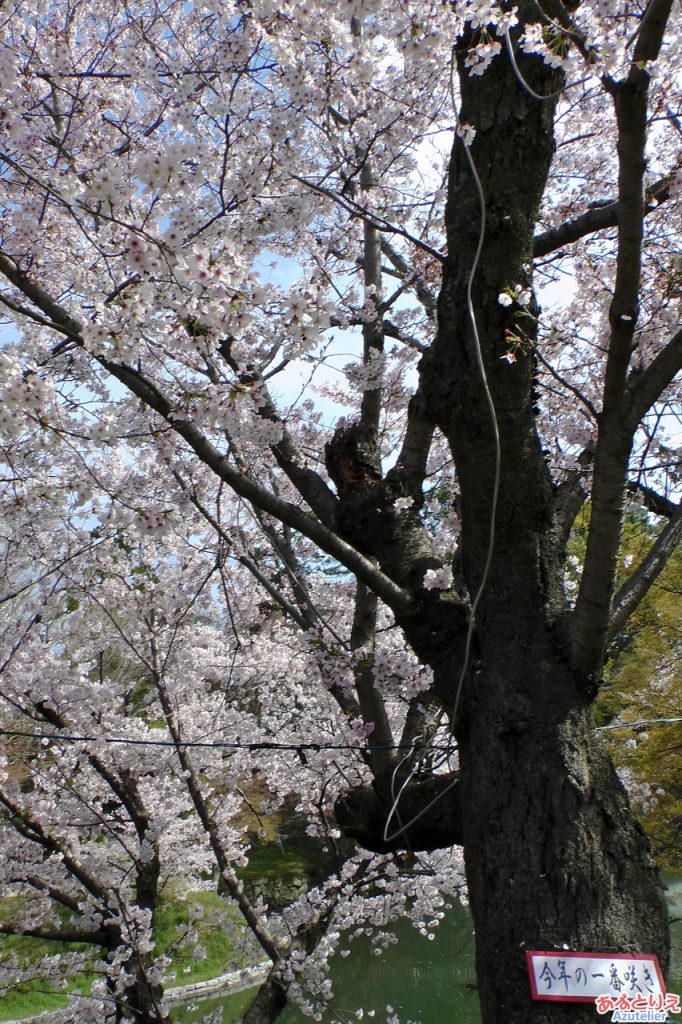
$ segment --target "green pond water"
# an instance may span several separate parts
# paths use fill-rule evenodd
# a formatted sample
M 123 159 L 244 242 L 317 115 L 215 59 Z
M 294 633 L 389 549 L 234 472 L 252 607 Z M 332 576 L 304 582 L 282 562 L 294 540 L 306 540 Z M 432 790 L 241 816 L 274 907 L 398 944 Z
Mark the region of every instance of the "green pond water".
M 358 1020 L 354 1011 L 364 1009 L 363 1024 L 386 1024 L 387 1006 L 391 1006 L 402 1024 L 480 1024 L 478 1001 L 474 985 L 473 934 L 471 921 L 466 907 L 454 906 L 436 931 L 433 942 L 422 936 L 408 922 L 400 922 L 394 930 L 399 938 L 398 944 L 390 947 L 379 957 L 371 954 L 368 943 L 359 940 L 352 944 L 350 957 L 334 957 L 331 973 L 334 991 L 333 1008 L 324 1016 L 324 1024 L 349 1024 Z M 192 1009 L 176 1008 L 173 1017 L 176 1024 L 195 1024 L 210 1009 L 222 1007 L 224 1024 L 234 1024 L 256 993 L 253 989 L 248 992 L 206 1000 Z M 672 922 L 673 960 L 667 990 L 682 994 L 682 876 L 667 881 Z M 310 1020 L 294 1007 L 286 1007 L 277 1024 L 307 1024 Z M 369 1010 L 375 1010 L 374 1016 L 367 1015 Z

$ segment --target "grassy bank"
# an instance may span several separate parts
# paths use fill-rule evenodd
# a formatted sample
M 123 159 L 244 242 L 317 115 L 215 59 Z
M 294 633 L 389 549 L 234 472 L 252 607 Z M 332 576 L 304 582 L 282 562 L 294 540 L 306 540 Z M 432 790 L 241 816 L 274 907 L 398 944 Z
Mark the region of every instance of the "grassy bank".
M 161 902 L 156 915 L 155 938 L 158 951 L 172 960 L 166 975 L 168 988 L 204 981 L 262 960 L 262 954 L 230 901 L 215 892 L 203 891 L 181 898 L 169 893 Z M 248 865 L 240 870 L 240 877 L 253 896 L 262 894 L 272 906 L 282 905 L 294 898 L 305 882 L 305 877 L 313 878 L 320 867 L 320 859 L 311 843 L 297 836 L 285 842 L 269 842 L 253 846 Z M 76 978 L 72 978 L 58 991 L 43 979 L 36 978 L 17 987 L 0 998 L 0 1022 L 36 1015 L 67 1005 L 67 993 L 76 989 L 87 993 L 94 979 L 93 973 L 84 973 Z M 37 965 L 43 958 L 80 950 L 87 961 L 93 950 L 88 946 L 51 942 L 16 936 L 0 936 L 0 965 L 10 957 L 16 957 L 19 963 L 28 967 Z M 0 900 L 0 912 L 9 922 L 16 913 L 16 899 Z M 178 1011 L 177 1020 L 183 1020 L 182 1011 Z
M 221 896 L 211 892 L 197 892 L 184 899 L 168 899 L 162 902 L 158 912 L 155 936 L 158 950 L 171 958 L 172 964 L 168 972 L 168 987 L 207 980 L 233 968 L 237 969 L 258 961 L 260 955 L 244 929 L 236 911 Z M 86 993 L 92 984 L 95 975 L 91 973 L 70 979 L 68 984 L 60 993 L 50 985 L 37 979 L 28 982 L 0 998 L 0 1022 L 38 1014 L 64 1006 L 67 1002 L 66 992 L 78 989 Z M 85 958 L 92 954 L 90 947 L 18 937 L 7 937 L 0 940 L 2 961 L 13 955 L 25 966 L 35 965 L 44 957 L 82 950 Z

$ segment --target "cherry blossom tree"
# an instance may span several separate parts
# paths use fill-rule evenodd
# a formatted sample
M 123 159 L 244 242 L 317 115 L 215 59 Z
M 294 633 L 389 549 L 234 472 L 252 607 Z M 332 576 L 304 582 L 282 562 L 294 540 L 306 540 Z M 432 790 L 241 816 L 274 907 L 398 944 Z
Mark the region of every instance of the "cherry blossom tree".
M 93 600 L 92 549 L 111 559 L 128 531 L 161 545 L 172 535 L 213 554 L 232 646 L 239 627 L 230 592 L 262 595 L 252 713 L 274 731 L 284 709 L 269 659 L 290 642 L 309 667 L 294 704 L 323 755 L 323 730 L 354 738 L 352 772 L 323 757 L 306 806 L 390 865 L 396 850 L 420 855 L 462 844 L 476 933 L 478 983 L 484 1021 L 553 1022 L 594 1018 L 592 1006 L 531 1002 L 523 951 L 556 948 L 654 953 L 668 965 L 668 918 L 647 844 L 592 723 L 591 710 L 609 648 L 680 541 L 673 425 L 682 347 L 678 313 L 680 130 L 674 88 L 681 24 L 670 0 L 630 3 L 457 0 L 452 3 L 177 2 L 31 2 L 4 8 L 0 40 L 2 165 L 0 227 L 1 300 L 14 333 L 3 349 L 4 532 L 13 620 L 5 641 L 9 664 L 48 639 L 43 630 L 68 576 Z M 171 661 L 160 640 L 185 604 L 117 618 L 117 595 L 99 600 L 143 657 L 174 751 L 178 800 L 190 800 L 199 838 L 226 879 L 232 878 L 229 816 L 211 817 L 183 731 L 237 728 L 215 712 L 201 634 L 179 641 Z M 325 956 L 334 927 L 327 894 L 271 939 L 258 912 L 250 922 L 274 966 L 246 1020 L 272 1020 L 296 986 L 294 967 Z M 623 512 L 627 500 L 666 522 L 624 583 L 617 578 Z M 572 524 L 589 498 L 591 512 L 584 562 L 577 575 L 566 554 Z M 359 854 L 327 886 L 347 894 L 378 862 Z M 173 552 L 178 591 L 196 584 L 196 562 Z M 173 703 L 185 661 L 195 701 Z M 146 842 L 129 790 L 130 842 Z M 86 750 L 92 791 L 110 786 Z M 48 756 L 42 773 L 55 793 L 54 768 Z M 145 902 L 130 899 L 149 934 Z M 123 729 L 119 694 L 108 711 Z M 332 401 L 341 418 L 324 425 Z
M 64 1020 L 78 1014 L 103 1020 L 167 1021 L 163 993 L 171 961 L 155 949 L 154 928 L 159 902 L 218 885 L 252 936 L 252 945 L 276 964 L 279 1003 L 285 973 L 287 994 L 313 1015 L 328 1001 L 327 962 L 342 938 L 348 944 L 372 922 L 377 952 L 392 940 L 390 922 L 408 916 L 421 931 L 437 922 L 462 884 L 458 854 L 425 855 L 397 868 L 393 856 L 343 849 L 324 806 L 338 797 L 350 779 L 363 780 L 361 723 L 346 721 L 330 691 L 352 686 L 352 660 L 331 652 L 319 632 L 286 627 L 272 611 L 275 601 L 253 603 L 252 564 L 227 567 L 201 535 L 202 518 L 195 514 L 196 534 L 189 540 L 151 537 L 135 512 L 126 528 L 120 519 L 115 534 L 50 573 L 51 587 L 26 604 L 42 612 L 22 624 L 23 602 L 15 596 L 12 610 L 20 619 L 6 630 L 1 691 L 5 743 L 0 800 L 3 816 L 3 892 L 12 902 L 0 932 L 48 942 L 87 944 L 92 951 L 53 954 L 33 963 L 3 963 L 4 987 L 47 978 L 57 982 L 94 969 L 101 977 L 91 991 L 72 996 Z M 281 813 L 293 797 L 318 848 L 327 844 L 328 875 L 280 912 L 248 896 L 238 874 L 248 858 L 252 835 L 241 823 L 245 805 L 261 825 L 269 815 Z M 404 690 L 427 688 L 420 665 L 396 648 L 397 632 L 391 629 L 380 644 L 378 672 L 388 709 L 399 719 Z M 308 579 L 314 605 L 325 605 L 335 632 L 347 629 L 348 588 Z M 272 982 L 266 984 L 246 1019 L 261 1020 L 275 1012 Z M 192 944 L 194 932 L 186 929 L 181 944 Z M 182 526 L 191 524 L 191 505 Z M 19 537 L 10 554 L 19 555 Z

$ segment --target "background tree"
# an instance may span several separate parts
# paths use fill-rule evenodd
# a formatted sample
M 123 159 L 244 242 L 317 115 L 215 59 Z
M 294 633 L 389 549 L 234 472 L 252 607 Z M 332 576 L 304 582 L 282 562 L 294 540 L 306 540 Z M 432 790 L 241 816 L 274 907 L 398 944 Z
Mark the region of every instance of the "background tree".
M 115 537 L 53 573 L 50 593 L 42 596 L 42 613 L 17 640 L 10 625 L 0 693 L 5 754 L 1 783 L 4 908 L 0 932 L 54 946 L 39 962 L 2 962 L 7 984 L 29 984 L 39 977 L 55 982 L 86 971 L 100 976 L 92 992 L 72 999 L 64 1019 L 79 1013 L 103 1020 L 167 1021 L 163 992 L 170 965 L 168 954 L 154 945 L 159 908 L 198 890 L 220 891 L 241 919 L 251 957 L 272 959 L 279 976 L 287 971 L 287 993 L 313 1014 L 328 1001 L 327 961 L 342 936 L 347 944 L 371 922 L 376 928 L 375 950 L 391 941 L 390 923 L 407 916 L 420 928 L 442 915 L 442 905 L 462 886 L 458 854 L 417 858 L 396 868 L 391 857 L 344 849 L 325 809 L 353 778 L 362 779 L 363 732 L 359 723 L 346 722 L 329 690 L 352 686 L 351 661 L 342 649 L 332 653 L 320 633 L 303 634 L 296 622 L 287 625 L 248 583 L 252 571 L 237 561 L 229 573 L 199 532 L 202 519 L 189 508 L 181 525 L 198 527 L 192 538 L 136 536 L 136 514 L 126 530 L 119 522 Z M 275 827 L 293 803 L 307 823 L 308 839 L 321 863 L 309 888 L 282 908 L 249 895 L 241 877 L 255 836 L 242 825 L 246 808 L 260 828 L 274 818 Z M 392 630 L 380 641 L 385 697 L 399 718 L 404 688 L 425 689 L 415 658 L 409 667 Z M 309 580 L 316 606 L 325 607 L 330 631 L 349 630 L 347 587 Z M 246 1018 L 274 1012 L 271 983 Z M 64 953 L 64 943 L 88 944 L 92 950 Z M 192 942 L 193 929 L 185 929 L 184 943 Z
M 89 3 L 5 11 L 1 61 L 8 94 L 3 110 L 2 300 L 21 338 L 3 353 L 7 380 L 4 410 L 10 505 L 49 506 L 49 495 L 13 456 L 23 431 L 42 442 L 29 461 L 64 457 L 94 482 L 81 495 L 103 526 L 131 510 L 151 532 L 162 531 L 191 504 L 301 628 L 329 624 L 305 583 L 316 549 L 354 579 L 346 671 L 327 685 L 341 713 L 370 735 L 361 782 L 334 803 L 338 824 L 368 849 L 419 851 L 463 843 L 475 932 L 483 1020 L 552 1021 L 591 1019 L 594 1008 L 530 1002 L 523 950 L 551 947 L 668 954 L 667 915 L 647 845 L 593 724 L 591 711 L 608 648 L 668 560 L 682 528 L 666 428 L 682 351 L 676 302 L 679 123 L 671 103 L 678 29 L 669 0 L 606 9 L 598 3 L 357 4 L 350 10 L 296 3 L 279 12 L 269 3 Z M 327 431 L 311 403 L 283 398 L 293 374 L 300 387 L 334 356 L 331 332 L 354 327 L 362 345 L 345 377 L 348 416 Z M 429 695 L 389 708 L 377 635 L 397 628 L 428 674 Z M 618 556 L 627 483 L 645 505 L 668 517 L 632 576 L 618 587 Z M 140 450 L 139 462 L 101 486 L 92 445 L 123 436 Z M 572 523 L 589 494 L 592 509 L 576 595 L 565 588 L 566 548 Z M 279 957 L 250 1019 L 273 1019 L 291 986 L 287 957 Z M 567 273 L 577 284 L 556 310 L 541 312 L 534 286 Z M 245 550 L 240 527 L 254 522 L 283 567 L 273 580 L 271 555 Z M 43 573 L 50 579 L 85 518 L 75 509 Z M 440 728 L 454 737 L 451 757 L 435 766 L 429 736 Z M 273 257 L 296 277 L 291 286 L 269 284 L 265 266 Z M 223 519 L 226 492 L 239 510 Z
M 679 837 L 682 813 L 680 782 L 682 775 L 682 748 L 679 737 L 682 714 L 682 682 L 680 678 L 680 647 L 679 608 L 680 552 L 678 548 L 621 633 L 614 640 L 597 709 L 608 729 L 609 750 L 617 765 L 623 769 L 628 788 L 649 835 L 657 862 L 670 869 L 679 869 L 681 852 Z M 641 513 L 626 515 L 619 573 L 627 578 L 649 547 L 656 531 Z

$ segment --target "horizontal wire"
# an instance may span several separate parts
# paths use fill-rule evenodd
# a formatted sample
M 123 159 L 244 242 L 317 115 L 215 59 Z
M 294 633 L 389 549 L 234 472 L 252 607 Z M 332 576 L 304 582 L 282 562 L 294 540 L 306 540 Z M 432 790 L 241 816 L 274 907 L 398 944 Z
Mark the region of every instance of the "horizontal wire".
M 236 741 L 182 741 L 146 739 L 121 737 L 50 733 L 38 733 L 29 731 L 0 729 L 0 736 L 72 743 L 83 743 L 192 749 L 191 748 L 263 751 L 279 750 L 296 752 L 351 751 L 366 753 L 405 749 L 405 744 L 387 744 L 365 745 L 342 743 L 295 742 L 259 741 L 248 742 Z M 638 728 L 651 725 L 661 725 L 682 723 L 682 717 L 637 720 L 632 722 L 616 723 L 595 727 L 596 731 Z M 426 741 L 422 743 L 411 743 L 409 753 L 415 752 L 423 748 L 431 752 L 450 753 L 452 748 L 447 745 L 436 745 Z
M 629 722 L 614 723 L 598 727 L 595 731 L 613 730 L 620 729 L 637 728 L 650 725 L 661 724 L 671 724 L 682 723 L 682 717 L 674 717 L 672 718 L 662 718 L 648 719 Z
M 138 739 L 134 738 L 48 733 L 37 733 L 26 731 L 0 729 L 0 736 L 11 737 L 21 737 L 39 740 L 116 745 L 149 746 L 153 747 L 226 749 L 260 751 L 280 750 L 298 752 L 311 751 L 315 752 L 330 751 L 353 751 L 364 753 L 405 749 L 405 745 L 393 744 L 365 745 L 318 743 L 314 742 L 284 743 L 273 741 L 256 741 L 252 742 L 232 741 L 185 741 Z M 429 750 L 448 752 L 449 746 L 429 746 Z

